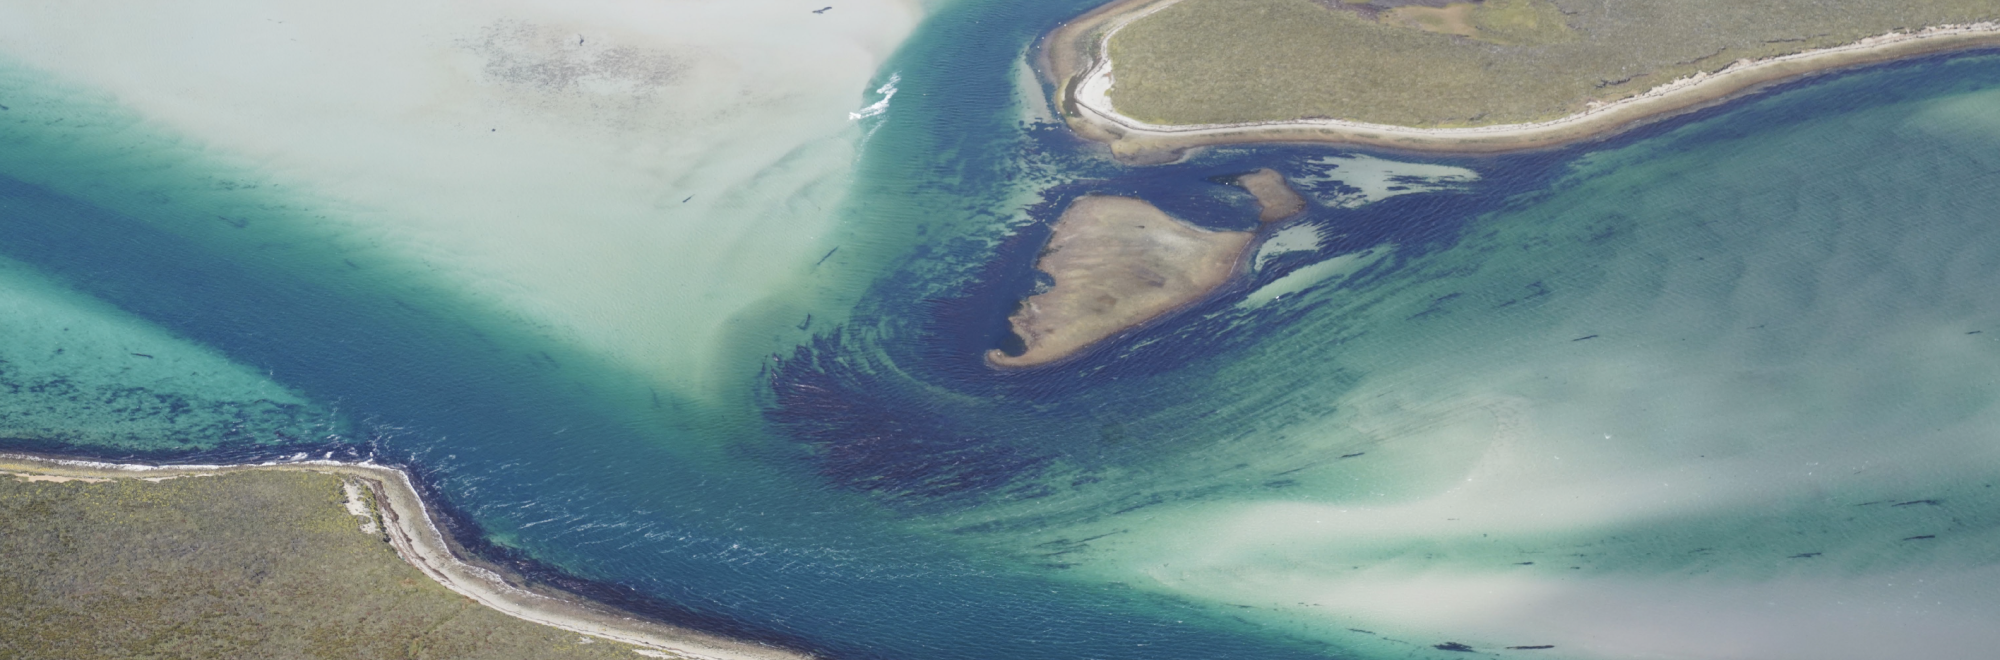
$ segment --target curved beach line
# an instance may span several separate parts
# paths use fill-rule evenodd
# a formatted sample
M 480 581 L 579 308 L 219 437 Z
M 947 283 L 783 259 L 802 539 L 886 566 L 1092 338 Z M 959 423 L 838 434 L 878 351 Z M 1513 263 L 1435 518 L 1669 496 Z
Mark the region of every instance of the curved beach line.
M 305 471 L 339 475 L 359 480 L 372 490 L 390 543 L 401 558 L 446 588 L 490 608 L 522 620 L 647 649 L 634 652 L 653 657 L 681 657 L 702 660 L 802 660 L 813 656 L 724 638 L 632 617 L 595 603 L 534 592 L 510 584 L 497 572 L 465 561 L 454 552 L 404 469 L 367 462 L 312 460 L 226 465 L 166 465 L 124 464 L 0 452 L 0 474 L 80 479 L 159 478 L 213 475 L 237 471 L 264 470 Z
M 1192 147 L 1255 142 L 1334 142 L 1414 151 L 1487 153 L 1548 148 L 1601 137 L 1677 114 L 1706 107 L 1782 82 L 1839 69 L 1949 51 L 2000 45 L 2000 22 L 1941 25 L 1910 32 L 1894 31 L 1844 45 L 1755 60 L 1740 59 L 1717 71 L 1694 73 L 1613 103 L 1593 102 L 1582 112 L 1542 122 L 1454 128 L 1423 128 L 1332 119 L 1305 119 L 1219 124 L 1158 125 L 1118 113 L 1108 95 L 1115 81 L 1109 49 L 1111 38 L 1126 25 L 1176 3 L 1180 0 L 1130 0 L 1110 4 L 1056 29 L 1045 43 L 1040 64 L 1057 83 L 1057 104 L 1073 129 L 1085 137 L 1109 143 L 1120 159 L 1141 163 L 1167 162 Z

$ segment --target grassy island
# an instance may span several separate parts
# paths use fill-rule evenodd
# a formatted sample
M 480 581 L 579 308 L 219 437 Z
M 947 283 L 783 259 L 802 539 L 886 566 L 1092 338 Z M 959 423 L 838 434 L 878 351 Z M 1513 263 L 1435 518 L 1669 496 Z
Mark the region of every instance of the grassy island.
M 406 480 L 389 468 L 349 464 L 151 468 L 67 463 L 0 454 L 0 658 L 290 658 L 415 659 L 666 658 L 728 660 L 780 660 L 802 656 L 729 642 L 642 621 L 555 594 L 479 582 L 497 579 L 491 573 L 460 563 L 442 543 Z
M 1123 0 L 1059 28 L 1045 44 L 1042 67 L 1057 84 L 1062 111 L 1085 135 L 1110 142 L 1150 139 L 1184 145 L 1263 140 L 1326 140 L 1423 149 L 1479 151 L 1535 147 L 1583 138 L 1813 72 L 1939 51 L 2000 44 L 2000 4 L 1985 0 L 1830 0 L 1746 3 L 1730 0 Z M 1598 121 L 1544 128 L 1534 139 L 1494 132 L 1451 134 L 1454 129 L 1517 127 L 1569 119 L 1600 111 L 1610 116 Z M 1193 127 L 1224 128 L 1223 135 L 1191 136 Z
M 360 520 L 343 509 L 343 482 L 339 476 L 301 472 L 247 472 L 203 478 L 84 480 L 0 476 L 0 657 L 64 658 L 163 657 L 206 658 L 638 658 L 628 647 L 612 643 L 580 643 L 580 635 L 515 619 L 453 594 L 401 560 L 379 532 L 364 533 Z

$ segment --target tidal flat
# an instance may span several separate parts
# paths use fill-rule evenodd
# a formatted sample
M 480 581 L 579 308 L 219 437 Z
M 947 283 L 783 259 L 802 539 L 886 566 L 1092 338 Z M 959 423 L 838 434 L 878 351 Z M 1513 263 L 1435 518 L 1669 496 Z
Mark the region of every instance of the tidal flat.
M 1141 199 L 1090 195 L 1073 201 L 1052 228 L 1051 238 L 1034 267 L 1055 279 L 1048 291 L 1028 297 L 1009 323 L 1026 348 L 1014 356 L 996 349 L 986 359 L 1000 367 L 1033 367 L 1066 358 L 1083 348 L 1204 298 L 1232 277 L 1254 235 L 1248 232 L 1207 230 L 1168 215 Z
M 1018 353 L 999 348 L 987 352 L 987 361 L 997 367 L 1019 368 L 1041 366 L 1067 359 L 1081 350 L 1203 300 L 1240 275 L 1254 246 L 1274 235 L 1267 227 L 1303 212 L 1309 205 L 1276 170 L 1262 168 L 1236 176 L 1218 178 L 1247 190 L 1256 202 L 1258 227 L 1253 231 L 1211 230 L 1171 216 L 1142 199 L 1097 195 L 1076 198 L 1059 215 L 1035 264 L 1035 271 L 1052 279 L 1046 290 L 1027 297 L 1008 319 L 1012 333 L 1023 344 Z
M 1257 200 L 1259 208 L 1258 217 L 1259 221 L 1267 224 L 1296 215 L 1307 208 L 1307 202 L 1294 190 L 1281 173 L 1267 167 L 1236 177 L 1236 184 L 1245 188 Z

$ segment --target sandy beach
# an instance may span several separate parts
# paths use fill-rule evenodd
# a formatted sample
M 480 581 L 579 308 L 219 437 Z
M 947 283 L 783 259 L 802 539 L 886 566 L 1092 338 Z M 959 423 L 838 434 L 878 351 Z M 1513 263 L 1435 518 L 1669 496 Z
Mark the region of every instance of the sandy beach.
M 532 590 L 514 585 L 493 570 L 466 561 L 440 530 L 406 472 L 397 468 L 364 462 L 316 461 L 276 462 L 255 464 L 156 466 L 0 453 L 0 478 L 21 478 L 33 481 L 95 481 L 209 476 L 248 470 L 308 471 L 351 477 L 371 490 L 386 527 L 386 536 L 400 557 L 448 589 L 502 613 L 534 623 L 653 650 L 654 657 L 676 657 L 709 660 L 794 660 L 811 657 L 790 651 L 730 640 L 690 630 L 638 619 L 566 594 Z
M 1934 26 L 1911 32 L 1891 32 L 1845 45 L 1756 60 L 1738 60 L 1719 70 L 1684 77 L 1616 102 L 1596 103 L 1583 112 L 1542 122 L 1442 128 L 1424 128 L 1328 119 L 1310 119 L 1232 124 L 1161 125 L 1120 114 L 1108 96 L 1116 80 L 1109 54 L 1109 39 L 1125 25 L 1172 5 L 1180 0 L 1128 0 L 1108 5 L 1061 26 L 1044 40 L 1037 66 L 1056 86 L 1056 105 L 1074 131 L 1090 139 L 1106 142 L 1120 159 L 1135 163 L 1171 162 L 1192 147 L 1265 142 L 1326 142 L 1424 152 L 1489 153 L 1549 148 L 1607 136 L 1652 121 L 1717 104 L 1780 83 L 1835 70 L 1945 52 L 2000 45 L 2000 23 L 1990 22 Z

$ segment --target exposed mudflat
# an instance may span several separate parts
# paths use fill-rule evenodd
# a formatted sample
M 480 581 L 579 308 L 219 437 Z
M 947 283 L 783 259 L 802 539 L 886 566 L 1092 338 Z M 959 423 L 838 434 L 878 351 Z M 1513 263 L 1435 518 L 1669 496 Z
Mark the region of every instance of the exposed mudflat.
M 1305 201 L 1286 181 L 1282 174 L 1269 168 L 1263 168 L 1237 178 L 1236 183 L 1250 192 L 1256 199 L 1260 207 L 1259 221 L 1268 224 L 1294 215 L 1305 209 Z
M 1175 218 L 1142 200 L 1111 196 L 1083 196 L 1062 214 L 1036 267 L 1054 278 L 1055 284 L 1048 291 L 1028 298 L 1009 322 L 1026 346 L 1024 353 L 1011 356 L 997 350 L 988 353 L 988 362 L 1001 367 L 1031 367 L 1061 360 L 1083 348 L 1204 297 L 1231 277 L 1236 263 L 1255 234 L 1248 232 L 1208 231 Z

